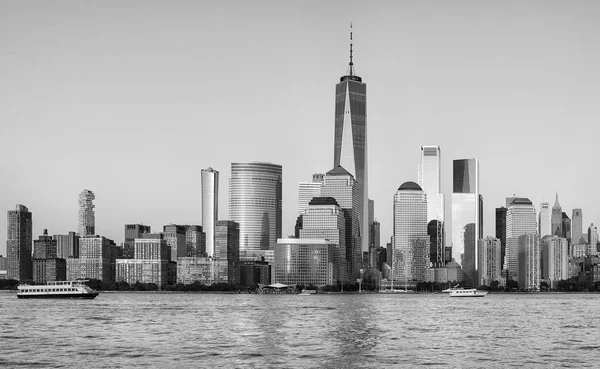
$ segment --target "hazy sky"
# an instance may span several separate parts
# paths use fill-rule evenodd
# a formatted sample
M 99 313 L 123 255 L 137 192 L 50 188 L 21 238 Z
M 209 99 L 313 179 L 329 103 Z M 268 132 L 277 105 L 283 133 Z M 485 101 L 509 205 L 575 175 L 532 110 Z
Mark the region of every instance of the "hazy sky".
M 6 212 L 20 202 L 33 212 L 34 240 L 46 227 L 51 235 L 78 229 L 78 193 L 87 188 L 96 194 L 96 232 L 122 243 L 125 223 L 144 223 L 159 231 L 168 223 L 196 224 L 200 222 L 200 170 L 210 166 L 221 172 L 219 219 L 228 219 L 228 189 L 231 161 L 267 161 L 283 165 L 283 234 L 294 234 L 298 181 L 310 181 L 312 173 L 329 171 L 333 165 L 334 87 L 347 68 L 349 22 L 354 25 L 356 71 L 367 84 L 369 190 L 382 231 L 382 244 L 392 235 L 393 194 L 404 181 L 416 181 L 421 145 L 441 145 L 443 162 L 443 188 L 446 195 L 446 214 L 451 215 L 452 159 L 476 157 L 480 160 L 480 187 L 484 200 L 484 235 L 494 235 L 494 208 L 504 205 L 504 197 L 514 194 L 532 199 L 538 209 L 542 199 L 552 202 L 558 190 L 563 211 L 582 208 L 585 227 L 600 220 L 598 141 L 600 109 L 600 1 L 504 1 L 274 2 L 81 1 L 1 1 L 0 6 L 0 224 L 6 225 Z M 6 255 L 6 231 L 0 232 L 0 253 Z

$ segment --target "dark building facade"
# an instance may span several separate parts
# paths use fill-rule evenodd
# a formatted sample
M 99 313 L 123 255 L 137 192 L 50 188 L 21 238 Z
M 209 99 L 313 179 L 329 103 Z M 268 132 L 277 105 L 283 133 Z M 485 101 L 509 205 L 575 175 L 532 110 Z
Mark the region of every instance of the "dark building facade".
M 237 275 L 239 259 L 239 252 L 240 236 L 239 225 L 237 222 L 226 220 L 218 220 L 215 225 L 215 242 L 214 259 L 227 260 L 228 276 L 228 283 L 233 284 L 239 279 Z
M 53 239 L 57 242 L 57 257 L 62 259 L 75 258 L 79 258 L 79 236 L 77 236 L 75 232 L 70 232 L 65 235 L 53 235 Z
M 38 239 L 34 241 L 34 246 L 33 259 L 50 259 L 58 257 L 57 252 L 57 241 L 52 237 L 48 235 L 47 229 L 44 229 L 43 235 L 40 235 Z
M 572 236 L 571 233 L 571 227 L 572 223 L 571 220 L 565 212 L 562 212 L 562 238 L 566 238 L 568 241 L 570 245 L 571 243 Z
M 239 284 L 243 286 L 251 286 L 255 284 L 270 284 L 271 278 L 271 266 L 265 261 L 259 261 L 244 261 L 240 263 L 240 271 L 239 275 L 240 277 Z
M 33 282 L 40 284 L 44 284 L 49 281 L 65 281 L 67 272 L 66 271 L 66 260 L 61 258 L 53 258 L 51 259 L 33 259 Z
M 496 238 L 500 240 L 501 244 L 501 268 L 504 268 L 504 264 L 506 245 L 506 222 L 507 208 L 503 207 L 495 208 L 495 234 Z
M 32 214 L 25 205 L 16 205 L 16 210 L 8 211 L 7 218 L 7 278 L 22 281 L 27 280 L 31 280 L 33 276 L 32 269 Z
M 137 238 L 142 238 L 142 235 L 151 233 L 151 227 L 141 224 L 125 224 L 125 239 L 123 247 L 123 258 L 128 259 L 134 258 L 134 240 Z
M 198 225 L 185 225 L 186 231 L 186 257 L 206 257 L 207 255 L 206 246 L 207 238 L 202 226 Z

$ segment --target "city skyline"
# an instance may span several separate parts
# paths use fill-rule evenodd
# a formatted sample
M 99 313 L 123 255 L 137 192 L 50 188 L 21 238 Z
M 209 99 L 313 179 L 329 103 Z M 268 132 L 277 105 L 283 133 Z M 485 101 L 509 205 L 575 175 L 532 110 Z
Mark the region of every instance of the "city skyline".
M 25 4 L 2 4 L 0 41 L 8 55 L 0 62 L 4 83 L 0 93 L 8 108 L 0 113 L 3 129 L 0 165 L 5 179 L 0 185 L 1 222 L 6 224 L 6 212 L 18 204 L 26 205 L 33 214 L 33 237 L 40 235 L 46 227 L 54 235 L 77 230 L 77 194 L 86 187 L 95 193 L 96 233 L 121 243 L 123 224 L 144 223 L 158 229 L 167 224 L 200 224 L 200 168 L 213 167 L 222 173 L 219 207 L 228 209 L 227 190 L 230 162 L 269 161 L 283 166 L 283 237 L 293 233 L 297 203 L 297 183 L 310 180 L 310 174 L 331 170 L 334 86 L 347 64 L 349 22 L 354 21 L 354 54 L 356 70 L 369 84 L 369 194 L 375 201 L 375 217 L 381 224 L 381 244 L 391 237 L 393 193 L 401 183 L 417 180 L 414 169 L 419 162 L 419 146 L 433 144 L 444 150 L 441 181 L 448 215 L 452 161 L 464 157 L 480 159 L 480 191 L 484 198 L 484 236 L 494 235 L 494 209 L 501 206 L 505 197 L 513 194 L 531 199 L 536 209 L 558 191 L 563 211 L 570 215 L 573 209 L 583 209 L 583 229 L 600 222 L 600 202 L 593 188 L 597 164 L 589 154 L 598 136 L 584 134 L 600 114 L 593 91 L 600 79 L 595 67 L 600 60 L 596 20 L 600 10 L 596 4 L 571 3 L 568 19 L 560 3 L 551 3 L 542 9 L 531 5 L 501 4 L 447 7 L 447 14 L 431 14 L 427 4 L 402 4 L 376 10 L 356 3 L 340 13 L 334 3 L 321 6 L 322 16 L 312 19 L 309 9 L 299 7 L 292 18 L 286 18 L 289 8 L 275 5 L 266 15 L 239 4 L 245 15 L 203 25 L 202 15 L 194 5 L 164 13 L 159 27 L 132 29 L 127 22 L 136 14 L 132 8 L 123 8 L 110 31 L 102 20 L 115 14 L 109 5 L 51 12 L 49 5 L 39 4 L 34 11 L 24 12 Z M 73 178 L 39 182 L 31 180 L 32 174 L 48 170 L 73 171 Z M 223 108 L 219 101 L 237 100 L 244 115 Z M 243 80 L 241 93 L 226 88 L 222 81 Z M 147 170 L 132 174 L 132 160 L 149 162 Z M 42 154 L 34 143 L 42 139 L 55 144 Z M 168 180 L 154 180 L 169 169 L 182 172 Z M 235 7 L 214 5 L 213 13 L 230 14 Z M 562 150 L 543 146 L 540 140 L 562 143 Z M 6 255 L 6 233 L 1 232 L 0 254 Z M 308 97 L 309 101 L 291 118 L 288 113 Z M 28 14 L 18 22 L 9 16 L 19 13 Z M 161 12 L 161 6 L 154 3 L 147 12 Z M 557 19 L 552 29 L 544 27 L 548 19 Z M 306 71 L 301 79 L 294 79 L 298 70 Z M 493 27 L 510 23 L 498 33 Z M 204 137 L 204 146 L 191 145 Z M 117 41 L 114 32 L 127 36 Z M 81 27 L 79 34 L 71 32 L 73 27 Z M 299 27 L 288 27 L 284 19 Z M 244 53 L 243 61 L 233 56 Z M 83 27 L 84 20 L 95 27 Z M 207 91 L 196 91 L 203 84 Z

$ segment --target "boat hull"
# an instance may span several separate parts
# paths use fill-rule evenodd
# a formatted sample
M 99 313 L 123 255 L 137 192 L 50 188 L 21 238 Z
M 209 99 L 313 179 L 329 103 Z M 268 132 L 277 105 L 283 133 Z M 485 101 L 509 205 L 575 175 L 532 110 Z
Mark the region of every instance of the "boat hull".
M 88 293 L 66 294 L 54 294 L 50 293 L 38 294 L 17 294 L 18 299 L 93 299 L 98 296 L 97 292 L 93 293 Z

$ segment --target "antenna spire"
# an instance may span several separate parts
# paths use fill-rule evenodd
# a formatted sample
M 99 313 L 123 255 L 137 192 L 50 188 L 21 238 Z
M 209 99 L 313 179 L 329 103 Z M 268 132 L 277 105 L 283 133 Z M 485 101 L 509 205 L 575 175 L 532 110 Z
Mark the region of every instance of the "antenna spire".
M 350 24 L 350 45 L 349 64 L 349 71 L 348 75 L 351 76 L 355 75 L 354 74 L 353 59 L 353 42 L 352 25 L 352 21 Z

